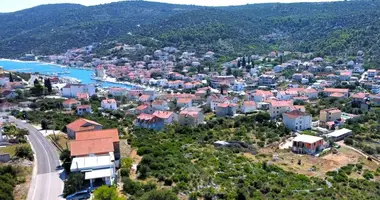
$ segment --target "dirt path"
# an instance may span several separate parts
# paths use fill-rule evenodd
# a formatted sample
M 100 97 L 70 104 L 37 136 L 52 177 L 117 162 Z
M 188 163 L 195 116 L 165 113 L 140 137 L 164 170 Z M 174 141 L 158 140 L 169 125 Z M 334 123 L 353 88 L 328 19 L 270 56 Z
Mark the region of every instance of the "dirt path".
M 364 153 L 360 150 L 348 145 L 344 144 L 344 142 L 342 141 L 336 143 L 339 144 L 339 145 L 350 149 L 356 152 L 361 155 L 367 159 L 368 159 L 369 156 L 368 155 Z M 379 162 L 375 160 L 371 159 L 374 160 L 372 161 L 379 165 Z

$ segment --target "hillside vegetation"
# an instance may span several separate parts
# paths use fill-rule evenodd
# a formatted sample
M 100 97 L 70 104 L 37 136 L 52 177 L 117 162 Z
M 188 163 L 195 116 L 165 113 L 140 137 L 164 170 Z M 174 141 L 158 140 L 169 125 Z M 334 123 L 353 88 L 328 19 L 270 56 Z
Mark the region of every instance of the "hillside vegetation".
M 86 7 L 78 5 L 64 4 L 41 6 L 17 12 L 0 14 L 0 57 L 18 57 L 23 54 L 32 51 L 36 54 L 48 54 L 62 52 L 69 48 L 85 46 L 94 42 L 117 41 L 133 43 L 140 43 L 152 47 L 160 47 L 172 45 L 188 50 L 194 50 L 201 52 L 212 50 L 221 55 L 233 55 L 253 53 L 265 53 L 272 50 L 283 50 L 313 52 L 321 56 L 325 55 L 352 56 L 359 50 L 365 50 L 368 60 L 373 64 L 378 62 L 380 31 L 380 2 L 373 1 L 356 1 L 325 3 L 264 4 L 224 7 L 201 7 L 148 2 L 121 2 L 97 6 Z

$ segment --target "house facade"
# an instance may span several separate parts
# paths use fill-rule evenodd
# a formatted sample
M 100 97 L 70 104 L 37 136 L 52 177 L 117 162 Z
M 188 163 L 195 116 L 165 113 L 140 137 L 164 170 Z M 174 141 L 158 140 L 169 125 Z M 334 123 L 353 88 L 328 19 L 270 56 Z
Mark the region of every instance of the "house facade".
M 292 144 L 292 151 L 296 153 L 303 154 L 314 154 L 322 151 L 324 147 L 324 142 L 323 138 L 314 136 L 306 135 L 298 135 L 297 137 L 293 139 Z
M 89 96 L 92 96 L 97 93 L 95 91 L 95 86 L 90 84 L 68 84 L 61 89 L 61 93 L 63 97 L 76 97 L 76 94 L 79 93 L 88 93 Z
M 311 127 L 312 121 L 312 117 L 310 114 L 297 110 L 293 110 L 293 111 L 285 113 L 283 113 L 283 122 L 285 126 L 286 127 L 291 130 L 296 131 L 300 131 L 308 129 L 312 128 Z
M 119 109 L 117 107 L 117 103 L 115 99 L 104 99 L 103 101 L 102 99 L 101 106 L 102 108 L 106 110 L 115 110 Z

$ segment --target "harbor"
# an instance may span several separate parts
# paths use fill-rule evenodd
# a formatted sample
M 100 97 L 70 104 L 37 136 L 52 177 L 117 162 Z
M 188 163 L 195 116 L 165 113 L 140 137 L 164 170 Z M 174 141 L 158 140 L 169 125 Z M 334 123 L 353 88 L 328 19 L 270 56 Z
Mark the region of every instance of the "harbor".
M 114 79 L 110 78 L 102 79 L 98 79 L 93 77 L 94 73 L 94 70 L 85 69 L 79 68 L 75 68 L 54 64 L 45 63 L 37 62 L 10 60 L 4 59 L 0 59 L 0 65 L 4 70 L 17 72 L 30 73 L 36 73 L 47 76 L 58 77 L 61 79 L 67 80 L 68 83 L 94 84 L 100 87 L 106 88 L 113 87 L 121 87 L 130 89 L 135 88 L 139 88 L 144 87 L 136 84 L 132 84 L 128 82 L 118 82 Z

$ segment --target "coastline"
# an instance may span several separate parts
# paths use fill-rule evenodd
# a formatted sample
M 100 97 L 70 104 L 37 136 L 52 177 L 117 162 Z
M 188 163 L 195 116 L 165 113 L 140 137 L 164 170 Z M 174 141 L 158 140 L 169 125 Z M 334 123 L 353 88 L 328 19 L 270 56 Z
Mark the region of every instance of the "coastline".
M 61 65 L 59 64 L 46 62 L 40 61 L 36 60 L 38 61 L 25 61 L 14 59 L 0 58 L 0 61 L 9 61 L 23 63 L 32 63 L 44 65 L 48 65 L 57 66 L 63 68 L 74 69 L 78 69 L 90 71 L 94 71 L 94 69 L 87 68 L 83 67 L 74 67 L 65 65 Z

